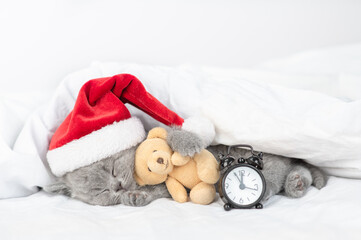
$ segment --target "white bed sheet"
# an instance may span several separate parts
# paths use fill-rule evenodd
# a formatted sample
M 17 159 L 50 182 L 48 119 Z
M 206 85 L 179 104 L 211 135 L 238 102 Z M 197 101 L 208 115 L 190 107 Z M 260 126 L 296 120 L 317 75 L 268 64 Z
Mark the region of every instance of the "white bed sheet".
M 292 199 L 282 196 L 276 196 L 271 199 L 262 210 L 233 210 L 229 212 L 223 211 L 223 204 L 220 199 L 208 206 L 203 206 L 190 203 L 179 204 L 169 199 L 159 199 L 144 207 L 129 207 L 120 205 L 107 207 L 91 206 L 76 200 L 61 196 L 52 196 L 46 193 L 42 192 L 23 198 L 8 199 L 0 201 L 0 239 L 50 239 L 54 240 L 75 239 L 95 240 L 100 239 L 191 239 L 250 239 L 254 240 L 275 239 L 290 239 L 295 240 L 320 239 L 361 239 L 361 180 L 354 180 L 331 177 L 327 186 L 321 190 L 311 187 L 304 198 Z

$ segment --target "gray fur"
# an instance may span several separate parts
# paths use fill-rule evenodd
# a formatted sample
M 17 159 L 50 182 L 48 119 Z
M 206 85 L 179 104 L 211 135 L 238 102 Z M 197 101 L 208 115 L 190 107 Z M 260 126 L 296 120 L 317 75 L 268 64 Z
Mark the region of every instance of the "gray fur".
M 71 195 L 71 189 L 63 182 L 60 181 L 55 183 L 51 185 L 49 185 L 44 187 L 43 190 L 50 193 L 56 193 L 68 196 L 70 197 Z
M 137 185 L 133 177 L 134 167 L 134 159 L 136 147 L 125 150 L 85 167 L 80 168 L 63 176 L 58 182 L 44 188 L 45 191 L 53 193 L 63 194 L 93 205 L 100 205 L 105 206 L 110 205 L 121 204 L 133 206 L 143 206 L 158 198 L 166 197 L 170 197 L 165 185 L 147 186 L 141 187 Z
M 206 147 L 207 147 L 202 139 L 197 135 L 191 132 L 179 129 L 180 128 L 173 128 L 168 131 L 167 141 L 171 148 L 175 151 L 180 153 L 181 155 L 186 156 L 191 156 L 191 158 L 194 154 L 199 152 Z
M 327 181 L 327 176 L 318 168 L 299 159 L 294 159 L 276 155 L 264 153 L 263 157 L 264 163 L 264 167 L 262 171 L 266 181 L 266 192 L 262 201 L 266 201 L 272 196 L 284 191 L 285 195 L 289 197 L 296 198 L 303 197 L 308 188 L 311 184 L 320 189 L 326 185 Z M 222 145 L 218 145 L 216 146 L 212 146 L 207 148 L 217 159 L 219 161 L 218 153 L 227 153 L 228 146 Z M 238 148 L 236 149 L 232 149 L 230 154 L 237 159 L 241 157 L 250 156 L 250 151 L 245 149 Z
M 284 188 L 286 195 L 292 197 L 297 198 L 301 197 L 305 194 L 308 187 L 311 186 L 312 182 L 312 178 L 310 170 L 304 166 L 300 165 L 296 166 L 294 166 L 290 173 L 287 175 Z

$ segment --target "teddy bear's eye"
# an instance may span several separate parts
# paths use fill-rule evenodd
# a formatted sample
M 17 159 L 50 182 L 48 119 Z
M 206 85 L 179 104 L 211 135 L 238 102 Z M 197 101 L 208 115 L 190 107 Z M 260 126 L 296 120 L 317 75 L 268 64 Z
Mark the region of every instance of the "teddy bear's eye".
M 153 153 L 158 151 L 156 150 L 154 150 Z

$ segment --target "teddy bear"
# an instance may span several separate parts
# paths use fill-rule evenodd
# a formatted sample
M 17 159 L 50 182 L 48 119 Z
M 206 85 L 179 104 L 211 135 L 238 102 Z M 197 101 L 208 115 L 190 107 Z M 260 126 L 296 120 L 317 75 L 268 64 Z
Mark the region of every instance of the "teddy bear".
M 208 151 L 204 149 L 197 153 L 193 157 L 187 156 L 183 156 L 178 152 L 173 151 L 166 141 L 167 137 L 167 132 L 165 128 L 158 127 L 152 129 L 148 134 L 147 138 L 138 146 L 135 155 L 135 168 L 134 177 L 136 181 L 140 186 L 149 185 L 155 185 L 165 182 L 168 190 L 174 200 L 181 203 L 187 202 L 188 198 L 187 188 L 190 190 L 189 196 L 191 201 L 194 203 L 206 205 L 211 203 L 215 199 L 216 193 L 214 184 L 218 181 L 220 176 L 218 163 L 214 156 Z

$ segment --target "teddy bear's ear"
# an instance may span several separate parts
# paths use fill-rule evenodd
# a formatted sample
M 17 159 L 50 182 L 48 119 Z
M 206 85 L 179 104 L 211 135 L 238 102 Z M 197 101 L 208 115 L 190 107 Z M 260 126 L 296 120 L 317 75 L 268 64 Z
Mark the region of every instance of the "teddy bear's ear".
M 166 140 L 167 138 L 167 133 L 166 129 L 160 127 L 156 127 L 156 128 L 151 129 L 148 134 L 147 139 L 156 138 L 160 138 Z

